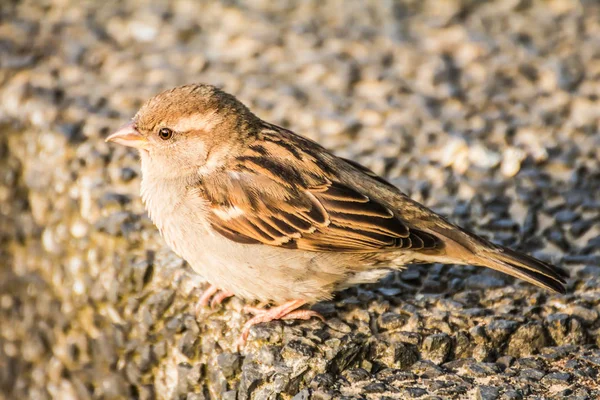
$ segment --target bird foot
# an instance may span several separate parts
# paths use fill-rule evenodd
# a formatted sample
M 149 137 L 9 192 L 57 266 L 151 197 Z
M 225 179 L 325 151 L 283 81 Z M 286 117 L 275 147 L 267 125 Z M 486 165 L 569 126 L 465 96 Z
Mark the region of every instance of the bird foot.
M 219 305 L 226 299 L 235 295 L 231 292 L 222 290 L 212 284 L 208 289 L 206 289 L 198 301 L 196 308 L 196 312 L 198 313 L 200 309 L 209 305 L 213 309 L 218 305 Z
M 291 319 L 307 320 L 313 317 L 321 319 L 321 321 L 325 321 L 324 317 L 316 311 L 308 310 L 299 310 L 297 309 L 307 303 L 303 300 L 292 300 L 279 306 L 268 309 L 257 307 L 248 306 L 244 307 L 244 311 L 254 314 L 254 317 L 247 321 L 243 327 L 241 335 L 237 342 L 237 347 L 241 349 L 245 344 L 251 327 L 260 323 L 273 321 L 274 320 L 293 320 Z

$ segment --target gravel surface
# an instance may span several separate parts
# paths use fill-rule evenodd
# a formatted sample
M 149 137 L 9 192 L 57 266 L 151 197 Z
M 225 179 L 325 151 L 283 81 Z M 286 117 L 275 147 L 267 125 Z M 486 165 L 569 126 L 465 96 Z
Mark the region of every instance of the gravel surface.
M 422 1 L 346 1 L 258 2 L 134 1 L 79 2 L 71 0 L 9 1 L 0 4 L 0 260 L 0 399 L 295 399 L 527 399 L 600 399 L 600 66 L 600 3 L 590 0 Z M 415 266 L 391 275 L 378 284 L 352 288 L 315 307 L 328 321 L 276 322 L 254 327 L 247 348 L 238 354 L 232 346 L 247 318 L 238 299 L 230 299 L 222 309 L 195 311 L 194 304 L 204 289 L 200 279 L 167 248 L 144 212 L 139 196 L 139 165 L 134 151 L 105 144 L 102 138 L 132 116 L 141 102 L 164 88 L 197 81 L 215 84 L 236 95 L 264 119 L 290 128 L 386 176 L 414 198 L 496 242 L 522 249 L 569 270 L 568 295 L 553 295 L 494 272 L 473 267 Z

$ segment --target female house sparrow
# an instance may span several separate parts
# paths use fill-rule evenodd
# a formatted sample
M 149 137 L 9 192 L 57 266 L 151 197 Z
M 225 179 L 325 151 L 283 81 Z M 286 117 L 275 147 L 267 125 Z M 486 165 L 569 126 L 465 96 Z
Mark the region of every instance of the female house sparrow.
M 359 164 L 337 157 L 316 143 L 285 129 L 261 120 L 234 97 L 210 85 L 194 84 L 179 87 L 160 93 L 143 105 L 131 122 L 105 140 L 137 148 L 141 154 L 142 172 L 141 194 L 149 215 L 170 247 L 212 285 L 201 300 L 205 305 L 211 296 L 222 290 L 213 300 L 217 303 L 230 295 L 279 305 L 268 310 L 253 309 L 258 314 L 245 325 L 244 340 L 251 325 L 276 319 L 306 319 L 319 314 L 299 307 L 332 297 L 332 293 L 359 283 L 374 282 L 394 268 L 398 269 L 410 263 L 470 264 L 492 268 L 554 291 L 564 293 L 565 273 L 559 269 L 529 256 L 489 242 L 455 225 L 408 197 L 391 184 Z

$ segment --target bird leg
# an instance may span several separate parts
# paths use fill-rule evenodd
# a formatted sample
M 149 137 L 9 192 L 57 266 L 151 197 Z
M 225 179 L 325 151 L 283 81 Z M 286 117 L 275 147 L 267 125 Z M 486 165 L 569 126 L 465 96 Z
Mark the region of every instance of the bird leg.
M 255 325 L 261 323 L 276 320 L 287 320 L 294 319 L 307 320 L 313 317 L 320 318 L 323 322 L 325 318 L 316 311 L 308 310 L 298 310 L 298 308 L 306 304 L 306 301 L 302 300 L 291 300 L 279 306 L 268 309 L 265 309 L 258 307 L 245 306 L 243 310 L 256 315 L 244 324 L 240 338 L 238 341 L 238 347 L 245 345 L 249 332 L 250 328 Z
M 219 288 L 211 284 L 203 293 L 199 300 L 198 299 L 198 304 L 199 306 L 206 307 L 209 303 L 209 302 L 213 295 L 215 295 L 219 290 Z
M 234 296 L 234 293 L 224 290 L 220 290 L 212 299 L 210 302 L 210 307 L 214 309 L 217 305 L 219 305 L 226 299 L 230 297 Z
M 226 299 L 234 295 L 232 292 L 222 290 L 215 286 L 211 284 L 209 288 L 206 289 L 200 298 L 198 302 L 197 309 L 201 307 L 205 307 L 210 304 L 210 307 L 213 308 L 220 304 Z

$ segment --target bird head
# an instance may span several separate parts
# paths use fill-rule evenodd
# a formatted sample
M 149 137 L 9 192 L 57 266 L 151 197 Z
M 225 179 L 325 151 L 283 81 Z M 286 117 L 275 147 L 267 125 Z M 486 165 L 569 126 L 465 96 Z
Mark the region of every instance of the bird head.
M 139 149 L 143 164 L 152 164 L 154 168 L 162 169 L 166 177 L 171 170 L 178 176 L 188 171 L 214 168 L 236 150 L 244 142 L 244 138 L 251 135 L 252 129 L 258 119 L 240 102 L 233 96 L 213 86 L 202 84 L 192 84 L 178 87 L 165 91 L 148 100 L 140 109 L 131 122 L 121 127 L 107 138 L 106 142 L 112 142 Z

